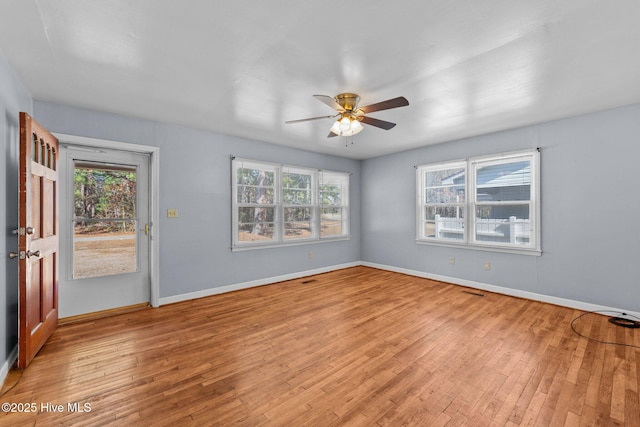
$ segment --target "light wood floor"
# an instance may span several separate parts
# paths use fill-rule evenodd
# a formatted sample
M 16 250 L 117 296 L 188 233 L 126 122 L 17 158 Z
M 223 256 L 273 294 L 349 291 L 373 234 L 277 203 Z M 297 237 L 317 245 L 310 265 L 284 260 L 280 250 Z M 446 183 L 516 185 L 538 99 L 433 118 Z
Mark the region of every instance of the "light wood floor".
M 39 413 L 0 414 L 0 425 L 151 425 L 155 426 L 222 425 L 328 426 L 332 425 L 505 426 L 600 426 L 617 425 L 640 426 L 640 349 L 631 347 L 601 344 L 576 335 L 569 324 L 581 311 L 483 292 L 481 297 L 462 287 L 364 267 L 356 267 L 325 274 L 92 321 L 59 327 L 14 388 L 0 398 L 1 402 L 37 404 Z M 640 346 L 640 331 L 611 325 L 605 316 L 589 314 L 575 322 L 576 330 L 598 339 Z M 90 412 L 69 412 L 68 403 L 89 404 Z M 63 411 L 54 413 L 40 410 L 45 403 L 64 405 Z

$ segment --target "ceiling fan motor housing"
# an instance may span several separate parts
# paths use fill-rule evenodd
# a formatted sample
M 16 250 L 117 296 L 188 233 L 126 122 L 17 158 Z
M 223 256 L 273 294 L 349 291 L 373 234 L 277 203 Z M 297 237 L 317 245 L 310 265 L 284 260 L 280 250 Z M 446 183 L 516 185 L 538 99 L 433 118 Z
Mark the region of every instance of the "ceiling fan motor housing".
M 339 105 L 347 111 L 354 111 L 356 108 L 360 99 L 360 98 L 357 94 L 349 93 L 343 93 L 339 94 L 334 98 Z

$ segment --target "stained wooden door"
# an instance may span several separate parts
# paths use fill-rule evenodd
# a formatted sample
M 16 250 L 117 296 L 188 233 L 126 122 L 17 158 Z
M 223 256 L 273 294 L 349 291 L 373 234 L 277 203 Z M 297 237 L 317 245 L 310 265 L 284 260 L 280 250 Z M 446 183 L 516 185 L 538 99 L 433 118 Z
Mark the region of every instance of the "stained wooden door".
M 41 126 L 26 113 L 20 113 L 20 149 L 18 245 L 19 253 L 19 342 L 18 367 L 23 368 L 28 365 L 53 332 L 58 324 L 58 176 L 58 141 L 51 133 Z

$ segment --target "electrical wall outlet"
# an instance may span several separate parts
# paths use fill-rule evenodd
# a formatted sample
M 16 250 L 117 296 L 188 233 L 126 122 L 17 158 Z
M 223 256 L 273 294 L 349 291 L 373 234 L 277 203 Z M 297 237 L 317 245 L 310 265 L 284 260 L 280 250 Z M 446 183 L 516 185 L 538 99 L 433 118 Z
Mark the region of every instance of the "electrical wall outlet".
M 491 263 L 487 261 L 485 261 L 484 264 L 484 270 L 491 270 Z
M 178 210 L 176 209 L 168 209 L 167 212 L 167 217 L 170 218 L 178 218 Z
M 453 265 L 454 263 L 455 265 L 455 259 L 454 257 L 450 257 L 449 260 L 449 264 Z
M 313 252 L 309 251 L 311 252 L 308 252 L 308 259 L 311 259 L 309 260 L 313 259 Z

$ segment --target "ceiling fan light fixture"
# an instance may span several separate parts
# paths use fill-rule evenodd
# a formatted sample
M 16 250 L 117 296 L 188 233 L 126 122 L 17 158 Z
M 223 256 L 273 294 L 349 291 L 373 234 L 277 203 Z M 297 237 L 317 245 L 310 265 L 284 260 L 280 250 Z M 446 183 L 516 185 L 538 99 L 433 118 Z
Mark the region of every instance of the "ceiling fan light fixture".
M 342 117 L 341 119 L 335 122 L 331 128 L 331 132 L 339 136 L 351 136 L 356 134 L 362 131 L 363 127 L 359 121 L 348 117 Z
M 352 134 L 356 134 L 360 132 L 364 129 L 361 123 L 357 120 L 352 120 L 351 123 L 351 127 L 350 132 L 351 130 Z
M 343 117 L 339 122 L 339 128 L 341 132 L 347 132 L 351 130 L 351 120 L 347 117 Z

